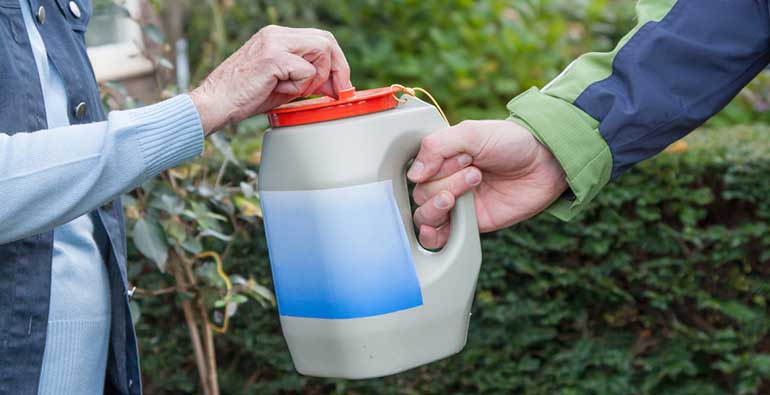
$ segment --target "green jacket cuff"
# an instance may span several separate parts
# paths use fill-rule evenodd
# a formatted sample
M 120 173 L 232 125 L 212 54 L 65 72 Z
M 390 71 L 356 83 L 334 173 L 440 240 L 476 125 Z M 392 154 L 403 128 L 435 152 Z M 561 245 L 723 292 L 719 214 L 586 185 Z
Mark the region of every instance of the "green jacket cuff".
M 507 107 L 511 114 L 511 120 L 519 122 L 530 130 L 536 138 L 550 150 L 564 169 L 568 183 L 574 195 L 574 199 L 561 198 L 545 211 L 564 221 L 570 221 L 585 208 L 609 181 L 612 169 L 612 157 L 609 147 L 598 131 L 598 122 L 581 110 L 565 101 L 542 93 L 536 88 L 532 88 L 509 102 Z

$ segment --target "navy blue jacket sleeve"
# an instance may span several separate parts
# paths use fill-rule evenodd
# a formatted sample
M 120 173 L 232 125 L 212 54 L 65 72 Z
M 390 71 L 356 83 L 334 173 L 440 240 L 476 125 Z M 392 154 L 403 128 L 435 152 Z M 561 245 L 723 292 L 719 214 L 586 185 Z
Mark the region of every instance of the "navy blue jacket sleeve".
M 770 61 L 770 12 L 767 0 L 679 0 L 661 21 L 646 23 L 619 51 L 612 64 L 612 73 L 608 78 L 594 83 L 579 95 L 574 104 L 599 122 L 599 132 L 609 146 L 613 158 L 612 177 L 616 177 L 634 164 L 654 155 L 699 126 L 729 103 Z
M 593 52 L 582 55 L 549 84 L 541 89 L 533 88 L 513 99 L 508 105 L 512 119 L 526 126 L 554 155 L 563 167 L 573 198 L 559 200 L 547 210 L 561 219 L 569 220 L 582 210 L 610 180 L 618 176 L 634 164 L 654 155 L 699 126 L 729 103 L 770 61 L 770 0 L 638 0 L 636 6 L 637 24 L 612 51 L 604 53 Z

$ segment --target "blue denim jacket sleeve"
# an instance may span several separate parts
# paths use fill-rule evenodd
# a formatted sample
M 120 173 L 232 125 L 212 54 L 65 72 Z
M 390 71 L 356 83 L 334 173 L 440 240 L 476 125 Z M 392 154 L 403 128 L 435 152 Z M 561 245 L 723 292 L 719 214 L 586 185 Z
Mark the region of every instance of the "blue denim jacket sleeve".
M 69 126 L 61 130 L 53 129 L 10 135 L 0 133 L 0 240 L 0 244 L 10 242 L 51 229 L 93 210 L 103 203 L 133 188 L 164 170 L 175 166 L 200 154 L 203 148 L 203 132 L 198 112 L 189 96 L 182 95 L 157 104 L 134 110 L 111 112 L 106 122 Z

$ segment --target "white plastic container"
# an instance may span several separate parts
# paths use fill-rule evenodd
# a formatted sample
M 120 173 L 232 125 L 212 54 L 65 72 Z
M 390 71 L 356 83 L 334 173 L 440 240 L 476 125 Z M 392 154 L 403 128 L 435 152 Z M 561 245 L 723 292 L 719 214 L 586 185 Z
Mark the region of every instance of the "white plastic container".
M 359 379 L 390 375 L 458 353 L 465 344 L 475 286 L 482 258 L 472 195 L 461 196 L 452 214 L 452 230 L 446 247 L 437 253 L 424 250 L 417 241 L 412 221 L 405 175 L 407 162 L 416 155 L 423 135 L 447 126 L 435 108 L 411 96 L 401 104 L 381 89 L 349 94 L 337 101 L 328 98 L 291 104 L 270 114 L 273 129 L 267 132 L 263 144 L 259 188 L 282 329 L 295 366 L 300 373 L 311 376 Z

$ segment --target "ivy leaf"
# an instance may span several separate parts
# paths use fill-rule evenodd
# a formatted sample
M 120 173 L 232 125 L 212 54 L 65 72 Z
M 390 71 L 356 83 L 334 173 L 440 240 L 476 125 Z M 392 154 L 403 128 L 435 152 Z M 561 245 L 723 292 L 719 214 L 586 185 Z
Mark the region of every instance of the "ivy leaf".
M 161 224 L 165 234 L 166 234 L 166 241 L 174 245 L 178 244 L 184 241 L 187 236 L 185 226 L 180 222 L 176 221 L 172 218 L 161 220 Z
M 163 193 L 158 200 L 158 198 L 152 200 L 150 206 L 161 210 L 171 215 L 179 215 L 184 211 L 185 207 L 185 203 L 180 199 L 176 196 L 171 194 Z
M 181 245 L 185 250 L 191 253 L 196 254 L 202 252 L 203 248 L 201 242 L 196 238 L 189 237 L 184 240 Z
M 146 219 L 140 219 L 135 223 L 132 234 L 134 243 L 141 253 L 146 257 L 152 260 L 161 271 L 165 272 L 166 263 L 168 256 L 168 247 L 163 233 L 158 224 L 153 221 L 152 222 Z

